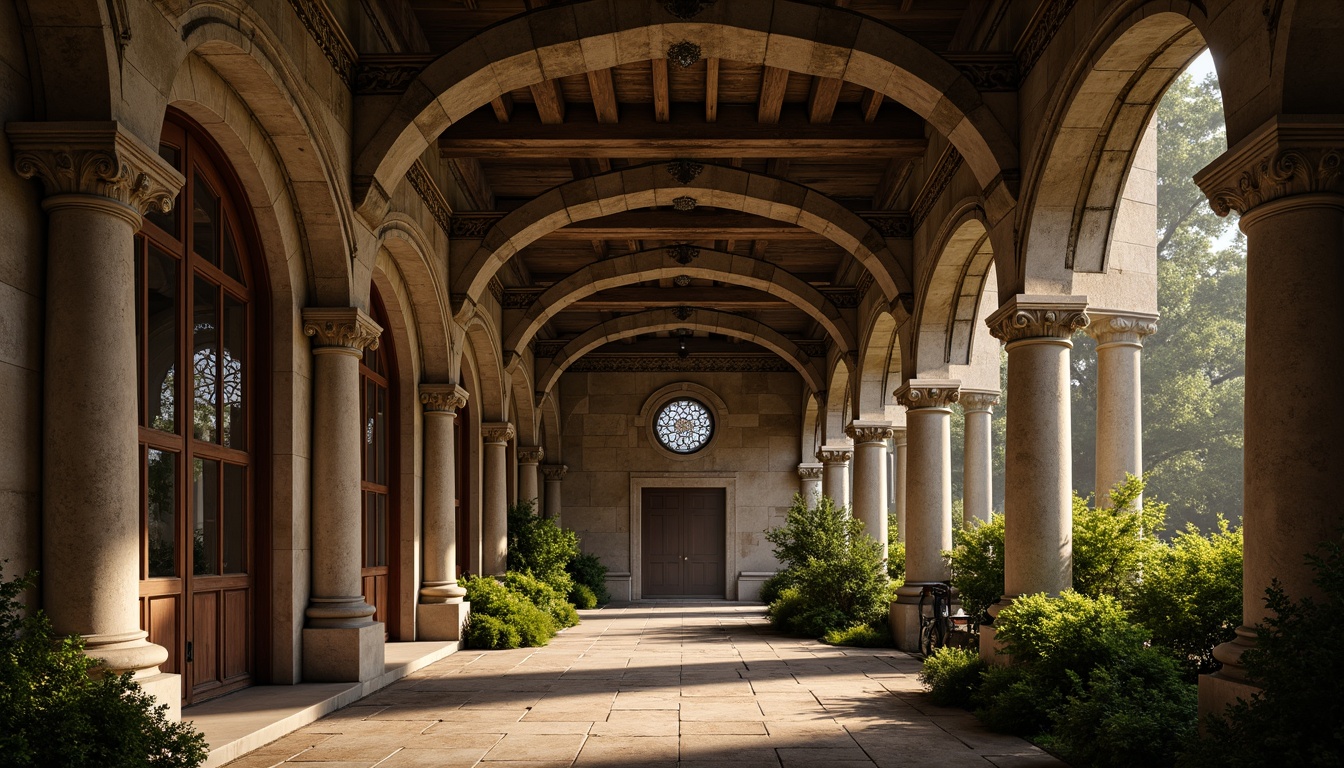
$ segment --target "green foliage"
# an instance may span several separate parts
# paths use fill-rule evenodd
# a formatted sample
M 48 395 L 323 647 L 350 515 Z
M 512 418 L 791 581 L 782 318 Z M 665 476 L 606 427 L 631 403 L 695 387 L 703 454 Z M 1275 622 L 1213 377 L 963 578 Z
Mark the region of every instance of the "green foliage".
M 593 605 L 578 605 L 582 608 L 589 608 L 610 602 L 610 595 L 606 587 L 605 579 L 608 569 L 596 555 L 580 552 L 569 561 L 567 569 L 574 583 L 585 587 L 594 597 L 595 601 Z
M 888 517 L 888 554 L 887 569 L 889 578 L 898 585 L 904 584 L 906 560 L 906 547 L 904 542 L 900 541 L 898 529 L 898 517 L 891 513 Z
M 492 649 L 545 646 L 558 630 L 557 623 L 551 615 L 537 606 L 524 594 L 488 576 L 467 577 L 462 584 L 466 591 L 466 600 L 472 604 L 465 635 L 467 644 L 471 648 Z
M 559 629 L 575 626 L 579 623 L 579 617 L 574 606 L 567 601 L 567 594 L 558 591 L 549 585 L 527 574 L 515 572 L 507 572 L 504 579 L 504 585 L 509 589 L 520 594 L 551 617 Z
M 785 571 L 781 571 L 763 581 L 761 587 L 760 598 L 763 603 L 771 605 L 777 601 L 785 588 L 792 586 L 791 581 L 791 574 Z
M 895 645 L 890 631 L 889 624 L 885 621 L 880 621 L 874 624 L 856 624 L 844 629 L 831 630 L 822 637 L 822 641 L 830 645 L 873 648 L 880 647 L 889 648 Z
M 1322 544 L 1322 553 L 1307 558 L 1315 573 L 1314 582 L 1318 595 L 1292 598 L 1276 580 L 1266 592 L 1267 617 L 1257 631 L 1257 644 L 1241 657 L 1253 681 L 1264 691 L 1229 708 L 1223 718 L 1209 717 L 1206 736 L 1182 756 L 1181 768 L 1200 768 L 1228 765 L 1277 765 L 1339 768 L 1344 762 L 1344 701 L 1339 694 L 1339 680 L 1344 677 L 1344 538 Z
M 1218 668 L 1211 651 L 1215 646 L 1231 639 L 1242 618 L 1243 545 L 1241 528 L 1231 529 L 1220 517 L 1217 530 L 1206 538 L 1192 525 L 1177 534 L 1169 546 L 1155 547 L 1145 566 L 1143 577 L 1126 603 L 1134 619 L 1151 631 L 1153 644 L 1168 651 L 1185 666 L 1188 677 Z
M 1134 591 L 1145 562 L 1161 544 L 1157 537 L 1165 523 L 1166 505 L 1148 497 L 1138 506 L 1146 485 L 1141 478 L 1129 475 L 1109 493 L 1110 507 L 1092 507 L 1075 493 L 1073 501 L 1073 586 L 1075 591 L 1090 597 L 1109 596 L 1123 601 Z
M 591 588 L 585 584 L 575 583 L 572 587 L 568 596 L 569 601 L 576 609 L 592 609 L 597 607 L 598 603 L 598 599 Z
M 572 581 L 568 568 L 571 562 L 580 555 L 577 536 L 572 530 L 560 528 L 553 520 L 538 516 L 535 511 L 535 501 L 529 500 L 512 505 L 508 511 L 508 570 L 528 574 L 548 584 L 563 595 L 568 594 Z
M 766 533 L 766 537 L 775 547 L 776 557 L 785 565 L 782 583 L 791 585 L 780 592 L 777 602 L 789 601 L 779 610 L 772 604 L 769 614 L 775 625 L 784 631 L 814 637 L 858 624 L 872 624 L 885 617 L 888 609 L 886 597 L 888 578 L 882 564 L 880 544 L 864 532 L 862 523 L 852 518 L 844 508 L 836 508 L 830 499 L 824 497 L 812 508 L 802 497 L 796 495 L 784 526 Z
M 953 549 L 945 553 L 950 565 L 951 583 L 959 592 L 963 608 L 968 615 L 978 619 L 977 623 L 988 622 L 987 608 L 1002 598 L 1004 591 L 1004 548 L 1005 526 L 1004 515 L 995 513 L 988 523 L 976 522 L 970 528 L 953 527 Z
M 0 583 L 0 764 L 17 768 L 80 768 L 87 765 L 105 768 L 188 768 L 201 765 L 208 755 L 206 741 L 190 724 L 170 722 L 166 716 L 167 705 L 158 705 L 129 675 L 96 675 L 96 662 L 84 654 L 82 640 L 76 636 L 58 639 L 44 613 L 27 616 L 19 598 L 34 583 L 34 574 Z
M 988 666 L 981 658 L 976 650 L 956 647 L 941 647 L 925 658 L 919 677 L 920 681 L 930 688 L 930 699 L 937 705 L 966 707 L 970 706 L 973 695 L 980 685 L 982 677 Z

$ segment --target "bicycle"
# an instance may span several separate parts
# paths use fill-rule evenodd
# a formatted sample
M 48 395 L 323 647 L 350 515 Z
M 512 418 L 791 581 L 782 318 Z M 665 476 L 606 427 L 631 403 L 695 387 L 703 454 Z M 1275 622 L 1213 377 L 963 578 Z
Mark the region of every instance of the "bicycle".
M 919 650 L 925 656 L 929 656 L 938 648 L 950 645 L 968 645 L 972 634 L 971 617 L 960 613 L 953 614 L 951 608 L 951 587 L 944 583 L 922 584 L 919 606 L 920 624 L 920 635 Z M 926 614 L 926 599 L 930 609 Z

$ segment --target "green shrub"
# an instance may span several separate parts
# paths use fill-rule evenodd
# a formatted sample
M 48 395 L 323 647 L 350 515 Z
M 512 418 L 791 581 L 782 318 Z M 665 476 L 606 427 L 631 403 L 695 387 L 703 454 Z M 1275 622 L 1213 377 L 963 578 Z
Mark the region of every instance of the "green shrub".
M 1073 501 L 1072 549 L 1073 567 L 1073 587 L 1076 592 L 1089 597 L 1109 596 L 1124 601 L 1133 593 L 1147 560 L 1163 546 L 1157 535 L 1163 529 L 1167 506 L 1151 498 L 1144 499 L 1141 508 L 1136 512 L 1135 506 L 1144 489 L 1144 480 L 1128 474 L 1109 494 L 1111 505 L 1107 507 L 1093 507 L 1075 494 Z
M 987 665 L 975 650 L 955 647 L 941 647 L 924 660 L 919 678 L 930 690 L 930 699 L 937 705 L 966 707 L 970 706 L 973 694 L 979 687 Z
M 472 604 L 467 629 L 467 642 L 470 647 L 485 649 L 544 646 L 557 632 L 556 621 L 523 594 L 488 576 L 466 578 L 462 583 L 467 593 L 465 598 Z M 496 621 L 479 621 L 478 617 L 488 617 Z M 516 644 L 510 644 L 516 634 Z M 479 623 L 480 629 L 474 628 Z
M 963 609 L 970 616 L 975 618 L 977 624 L 987 623 L 989 619 L 987 609 L 1002 598 L 1004 591 L 1004 548 L 1005 522 L 1003 514 L 994 514 L 988 523 L 977 521 L 970 527 L 953 527 L 953 549 L 945 554 L 950 566 L 952 586 L 959 591 Z
M 768 605 L 766 615 L 775 627 L 789 627 L 803 610 L 806 604 L 798 588 L 790 586 L 782 589 L 775 600 Z
M 573 531 L 559 527 L 553 520 L 536 515 L 534 501 L 529 500 L 512 505 L 508 511 L 508 547 L 507 570 L 526 573 L 548 584 L 563 595 L 568 594 L 572 580 L 567 568 L 580 553 L 577 536 Z
M 770 605 L 778 600 L 783 590 L 792 585 L 791 578 L 791 574 L 781 571 L 763 581 L 761 587 L 760 598 L 763 603 Z
M 1257 644 L 1241 656 L 1251 679 L 1262 688 L 1262 692 L 1227 709 L 1223 717 L 1210 716 L 1206 724 L 1206 739 L 1193 744 L 1180 761 L 1181 768 L 1198 768 L 1227 765 L 1344 766 L 1344 701 L 1339 694 L 1339 680 L 1344 677 L 1344 538 L 1322 544 L 1322 554 L 1309 557 L 1318 596 L 1292 599 L 1276 580 L 1266 592 L 1267 617 L 1257 631 Z
M 579 622 L 579 617 L 574 606 L 567 601 L 566 596 L 547 584 L 527 574 L 514 572 L 507 572 L 504 579 L 504 585 L 509 589 L 521 595 L 550 616 L 559 628 L 575 627 Z
M 158 705 L 129 675 L 96 675 L 96 662 L 84 654 L 82 640 L 76 636 L 58 639 L 44 613 L 27 616 L 19 597 L 34 585 L 34 574 L 23 577 L 0 583 L 0 764 L 17 768 L 81 768 L 88 765 L 103 768 L 187 768 L 202 765 L 208 755 L 205 739 L 188 723 L 171 722 L 166 718 L 167 705 Z
M 568 562 L 567 569 L 574 583 L 582 585 L 588 589 L 595 597 L 597 604 L 605 604 L 611 601 L 610 595 L 606 587 L 605 579 L 608 569 L 597 556 L 587 553 L 579 552 Z
M 568 600 L 575 608 L 582 609 L 591 609 L 596 608 L 598 604 L 598 600 L 592 589 L 585 584 L 575 583 L 572 587 L 568 596 Z
M 879 647 L 895 647 L 888 622 L 882 621 L 875 624 L 856 624 L 844 629 L 832 630 L 823 635 L 822 641 L 831 645 L 841 646 L 874 648 Z
M 1217 531 L 1206 537 L 1193 525 L 1176 535 L 1170 545 L 1156 548 L 1145 566 L 1143 577 L 1126 603 L 1136 621 L 1151 630 L 1154 645 L 1167 649 L 1186 667 L 1187 677 L 1216 670 L 1218 666 L 1211 653 L 1214 647 L 1232 638 L 1242 619 L 1242 530 L 1229 528 L 1226 521 L 1220 518 Z
M 889 514 L 888 519 L 888 554 L 887 569 L 889 578 L 898 585 L 903 584 L 905 576 L 906 550 L 905 543 L 899 540 L 898 519 L 895 514 Z

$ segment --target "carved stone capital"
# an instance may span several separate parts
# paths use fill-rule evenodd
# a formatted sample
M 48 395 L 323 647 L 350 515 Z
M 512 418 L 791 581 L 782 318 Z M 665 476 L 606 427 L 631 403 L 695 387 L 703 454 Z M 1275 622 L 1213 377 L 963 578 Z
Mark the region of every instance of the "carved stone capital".
M 965 412 L 983 411 L 990 412 L 1000 401 L 1001 395 L 998 391 L 978 390 L 961 390 L 959 402 Z
M 1142 345 L 1143 339 L 1156 332 L 1158 316 L 1144 313 L 1114 313 L 1093 310 L 1088 312 L 1090 320 L 1085 332 L 1100 344 L 1113 344 L 1120 343 Z
M 540 468 L 546 480 L 557 482 L 562 481 L 565 477 L 568 469 L 566 465 L 547 465 Z
M 150 211 L 169 212 L 184 181 L 184 176 L 114 121 L 8 123 L 5 128 L 11 143 L 16 173 L 23 178 L 40 178 L 48 196 L 75 194 L 108 198 L 124 204 L 142 215 Z
M 458 410 L 466 405 L 470 394 L 458 384 L 422 384 L 419 388 L 419 398 L 425 412 L 446 413 L 453 414 Z
M 960 401 L 960 380 L 911 379 L 894 392 L 897 402 L 909 410 L 928 408 L 948 408 L 951 404 Z
M 824 464 L 846 463 L 850 462 L 853 456 L 853 450 L 847 447 L 823 447 L 817 451 L 816 458 Z
M 1087 298 L 1083 296 L 1041 296 L 1019 295 L 1013 297 L 985 320 L 992 335 L 1006 343 L 1035 338 L 1050 338 L 1068 341 L 1075 332 L 1088 326 Z
M 539 447 L 520 447 L 516 453 L 518 464 L 540 464 L 545 456 L 545 452 L 543 448 Z
M 798 465 L 797 472 L 800 479 L 805 480 L 821 480 L 823 476 L 823 465 L 819 464 L 806 463 Z
M 871 422 L 855 421 L 845 427 L 845 433 L 853 440 L 855 444 L 884 442 L 894 436 L 894 427 L 888 422 Z
M 1234 210 L 1243 216 L 1262 204 L 1290 196 L 1315 193 L 1344 194 L 1344 122 L 1336 117 L 1312 117 L 1280 116 L 1267 123 L 1196 174 L 1194 180 L 1208 198 L 1215 213 L 1224 217 Z
M 306 336 L 313 337 L 313 348 L 345 348 L 362 352 L 366 349 L 376 349 L 383 329 L 362 310 L 354 307 L 337 307 L 333 308 L 309 308 L 302 310 L 303 330 Z
M 482 438 L 485 443 L 506 443 L 514 439 L 516 435 L 515 427 L 511 423 L 503 422 L 496 423 L 487 423 L 482 425 L 481 430 L 481 434 Z

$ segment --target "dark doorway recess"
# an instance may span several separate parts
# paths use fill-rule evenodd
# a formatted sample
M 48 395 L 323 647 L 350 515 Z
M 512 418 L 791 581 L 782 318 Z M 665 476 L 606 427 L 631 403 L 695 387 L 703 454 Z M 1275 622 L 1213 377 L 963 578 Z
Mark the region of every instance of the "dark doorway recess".
M 643 596 L 660 598 L 679 597 L 725 597 L 726 530 L 726 512 L 725 491 L 720 488 L 644 488 L 642 502 Z

